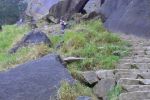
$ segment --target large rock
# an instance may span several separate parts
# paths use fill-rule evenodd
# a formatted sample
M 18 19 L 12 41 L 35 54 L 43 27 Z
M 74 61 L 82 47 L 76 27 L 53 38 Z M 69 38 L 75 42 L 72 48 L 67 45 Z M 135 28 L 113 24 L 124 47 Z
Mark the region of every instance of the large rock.
M 76 100 L 92 100 L 92 98 L 87 96 L 79 96 L 79 98 L 78 96 Z
M 68 72 L 66 68 L 61 64 L 59 60 L 60 60 L 58 56 L 50 54 L 40 59 L 26 63 L 17 67 L 13 69 L 11 69 L 5 72 L 0 72 L 0 100 L 56 100 L 55 95 L 56 97 L 56 93 L 59 88 L 61 81 L 63 81 L 65 80 L 71 83 L 75 82 L 74 81 L 70 74 Z
M 18 49 L 24 46 L 28 46 L 32 44 L 33 45 L 39 44 L 43 43 L 49 46 L 51 46 L 51 42 L 45 33 L 42 32 L 38 30 L 34 30 L 30 32 L 21 39 L 22 40 L 17 43 L 17 45 L 16 43 L 12 49 L 11 48 L 9 52 L 11 53 L 15 53 Z
M 110 31 L 115 32 L 121 32 L 131 34 L 131 33 L 134 34 L 144 36 L 150 36 L 150 30 L 149 32 L 150 26 L 150 1 L 148 0 L 115 0 L 105 0 L 105 1 L 100 10 L 100 13 L 104 15 L 106 19 L 104 24 L 106 28 Z
M 115 85 L 115 79 L 103 79 L 99 81 L 98 84 L 97 83 L 93 89 L 94 92 L 97 97 L 103 99 L 101 100 L 106 100 L 103 98 L 106 98 L 108 94 Z
M 85 5 L 88 1 L 89 0 L 42 0 L 34 1 L 36 0 L 31 0 L 29 4 L 28 5 L 28 9 L 26 11 L 27 15 L 34 17 L 35 21 L 36 20 L 40 19 L 48 15 L 48 17 L 50 20 L 59 19 L 62 17 L 63 17 L 67 19 L 74 13 L 82 12 Z
M 93 71 L 85 71 L 87 72 L 82 72 L 81 76 L 82 74 L 81 78 L 82 76 L 82 81 L 88 85 L 92 86 L 96 84 L 98 81 L 98 79 L 96 73 Z
M 89 0 L 89 1 L 85 6 L 84 8 L 87 13 L 95 12 L 99 12 L 97 11 L 99 10 L 101 6 L 102 0 Z

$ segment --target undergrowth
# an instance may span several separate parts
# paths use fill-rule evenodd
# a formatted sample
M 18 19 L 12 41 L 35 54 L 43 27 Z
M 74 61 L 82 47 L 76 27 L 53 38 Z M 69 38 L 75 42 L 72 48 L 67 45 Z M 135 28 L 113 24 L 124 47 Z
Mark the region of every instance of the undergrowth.
M 24 47 L 18 50 L 17 53 L 11 54 L 8 53 L 8 50 L 9 52 L 10 48 L 12 48 L 15 43 L 21 39 L 24 35 L 24 34 L 28 33 L 29 29 L 28 27 L 24 25 L 24 26 L 9 25 L 5 25 L 4 27 L 3 25 L 3 30 L 4 31 L 0 32 L 0 71 L 8 69 L 13 67 L 19 64 L 23 63 L 27 61 L 36 59 L 46 54 L 50 51 L 49 47 L 45 46 L 47 45 L 42 44 L 34 46 Z
M 80 24 L 74 26 L 70 29 L 66 31 L 64 35 L 59 36 L 55 36 L 51 37 L 52 42 L 53 40 L 54 45 L 58 44 L 63 41 L 64 42 L 62 46 L 58 51 L 59 54 L 65 57 L 70 56 L 80 57 L 85 58 L 85 60 L 78 62 L 73 63 L 68 65 L 68 69 L 72 72 L 89 70 L 106 69 L 113 69 L 120 58 L 128 53 L 128 49 L 126 48 L 128 45 L 128 43 L 120 39 L 120 37 L 109 32 L 105 30 L 104 29 L 102 23 L 101 24 L 99 20 L 90 20 L 92 21 L 83 22 Z
M 66 82 L 62 82 L 61 86 L 58 93 L 58 100 L 77 100 L 75 99 L 79 96 L 88 96 L 92 98 L 92 100 L 97 100 L 97 98 L 93 95 L 92 90 L 91 88 L 85 86 L 78 82 L 76 84 L 72 85 L 70 85 L 70 84 Z

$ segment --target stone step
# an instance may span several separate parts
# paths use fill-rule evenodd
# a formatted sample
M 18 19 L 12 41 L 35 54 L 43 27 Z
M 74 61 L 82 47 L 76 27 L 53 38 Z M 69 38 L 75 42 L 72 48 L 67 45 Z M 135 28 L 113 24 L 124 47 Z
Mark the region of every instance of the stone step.
M 114 79 L 119 80 L 121 78 L 125 78 L 140 79 L 150 79 L 150 70 L 143 70 L 145 69 L 141 70 L 133 69 L 127 69 L 129 70 L 125 69 L 124 70 L 122 69 L 116 69 L 114 70 L 99 70 L 95 72 L 98 78 L 100 79 L 111 78 L 116 78 Z
M 139 79 L 150 79 L 150 72 L 136 72 L 132 71 L 134 72 L 119 72 L 115 74 L 116 81 L 117 80 L 119 80 L 121 78 L 126 78 Z
M 123 85 L 121 86 L 123 90 L 123 92 L 129 92 L 142 91 L 150 91 L 150 85 Z
M 139 79 L 125 78 L 120 78 L 117 83 L 119 85 L 150 85 L 150 79 Z
M 121 69 L 150 69 L 150 63 L 121 63 L 123 64 L 118 64 L 116 67 L 116 68 Z
M 150 72 L 150 69 L 114 69 L 114 72 L 113 73 L 115 74 L 119 72 L 122 73 L 126 72 L 129 73 L 135 72 L 136 73 L 143 73 Z
M 119 100 L 149 100 L 150 98 L 150 91 L 137 91 L 135 92 L 121 93 L 119 97 Z

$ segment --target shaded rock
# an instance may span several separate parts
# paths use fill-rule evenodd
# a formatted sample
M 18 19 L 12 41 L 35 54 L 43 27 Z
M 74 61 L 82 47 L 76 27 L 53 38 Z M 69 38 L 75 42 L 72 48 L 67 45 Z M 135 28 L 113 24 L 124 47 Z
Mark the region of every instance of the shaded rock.
M 82 77 L 81 75 L 82 79 L 82 81 L 87 84 L 92 85 L 90 86 L 96 85 L 94 84 L 98 82 L 98 79 L 96 73 L 93 71 L 85 71 L 87 72 L 83 72 L 81 73 Z
M 143 100 L 148 99 L 149 100 L 150 98 L 150 92 L 146 91 L 140 91 L 136 92 L 123 93 L 119 96 L 119 100 Z
M 100 70 L 96 72 L 97 75 L 99 79 L 104 79 L 111 78 L 115 78 L 113 71 L 114 70 Z
M 70 74 L 68 72 L 66 68 L 60 63 L 59 58 L 58 56 L 50 54 L 40 59 L 34 61 L 28 62 L 17 67 L 13 69 L 11 69 L 5 72 L 0 72 L 0 99 L 3 100 L 56 100 L 55 95 L 56 97 L 56 93 L 59 88 L 61 81 L 63 81 L 65 80 L 72 83 L 74 81 Z
M 11 48 L 9 52 L 12 53 L 14 53 L 20 48 L 24 46 L 28 46 L 34 44 L 34 45 L 43 43 L 49 46 L 51 46 L 51 42 L 47 36 L 46 35 L 46 34 L 40 31 L 36 30 L 35 30 L 31 32 L 30 32 L 21 39 L 21 41 L 20 41 L 16 44 L 14 45 L 12 49 Z
M 101 8 L 100 9 L 100 13 L 104 15 L 106 19 L 104 24 L 105 26 L 109 31 L 121 33 L 120 32 L 131 34 L 135 34 L 141 36 L 146 36 L 144 37 L 150 36 L 150 31 L 149 33 L 150 25 L 150 19 L 149 21 L 150 15 L 150 1 L 148 0 L 142 0 L 142 3 L 141 0 L 109 0 L 105 0 L 105 1 Z
M 79 96 L 79 98 L 78 96 L 76 100 L 92 100 L 92 98 L 87 96 Z
M 31 0 L 29 4 L 28 4 L 27 15 L 32 16 L 37 20 L 47 16 L 48 19 L 55 22 L 56 24 L 57 20 L 58 19 L 59 19 L 63 17 L 64 19 L 65 20 L 66 20 L 71 17 L 71 15 L 75 13 L 82 12 L 85 5 L 88 1 L 89 0 L 38 0 L 38 2 L 33 0 Z
M 94 93 L 97 97 L 102 99 L 103 100 L 105 97 L 106 99 L 106 97 L 108 93 L 115 85 L 115 79 L 103 79 L 99 81 L 98 84 L 95 85 L 93 89 Z
M 150 73 L 139 73 L 137 77 L 139 78 L 146 79 L 150 79 Z

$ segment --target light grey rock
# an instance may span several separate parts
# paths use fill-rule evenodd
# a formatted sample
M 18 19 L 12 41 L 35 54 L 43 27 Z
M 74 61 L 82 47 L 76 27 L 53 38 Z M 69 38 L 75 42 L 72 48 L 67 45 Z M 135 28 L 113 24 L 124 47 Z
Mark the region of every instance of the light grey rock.
M 85 9 L 87 13 L 89 13 L 94 12 L 92 11 L 98 12 L 101 6 L 101 0 L 89 0 L 89 2 L 85 5 L 84 9 Z
M 88 96 L 79 96 L 79 98 L 78 96 L 76 100 L 92 100 L 92 98 Z
M 109 91 L 110 93 L 110 91 L 115 85 L 115 79 L 103 79 L 99 81 L 98 84 L 95 85 L 93 89 L 95 95 L 99 98 L 104 98 L 102 99 L 106 98 L 106 97 L 108 93 Z
M 87 72 L 82 72 L 82 74 L 81 74 L 83 78 L 83 80 L 84 82 L 89 84 L 92 85 L 93 85 L 98 82 L 98 79 L 96 73 L 93 71 L 85 71 Z
M 114 70 L 98 70 L 100 71 L 96 71 L 96 73 L 99 79 L 104 79 L 111 78 L 115 78 L 113 71 Z

